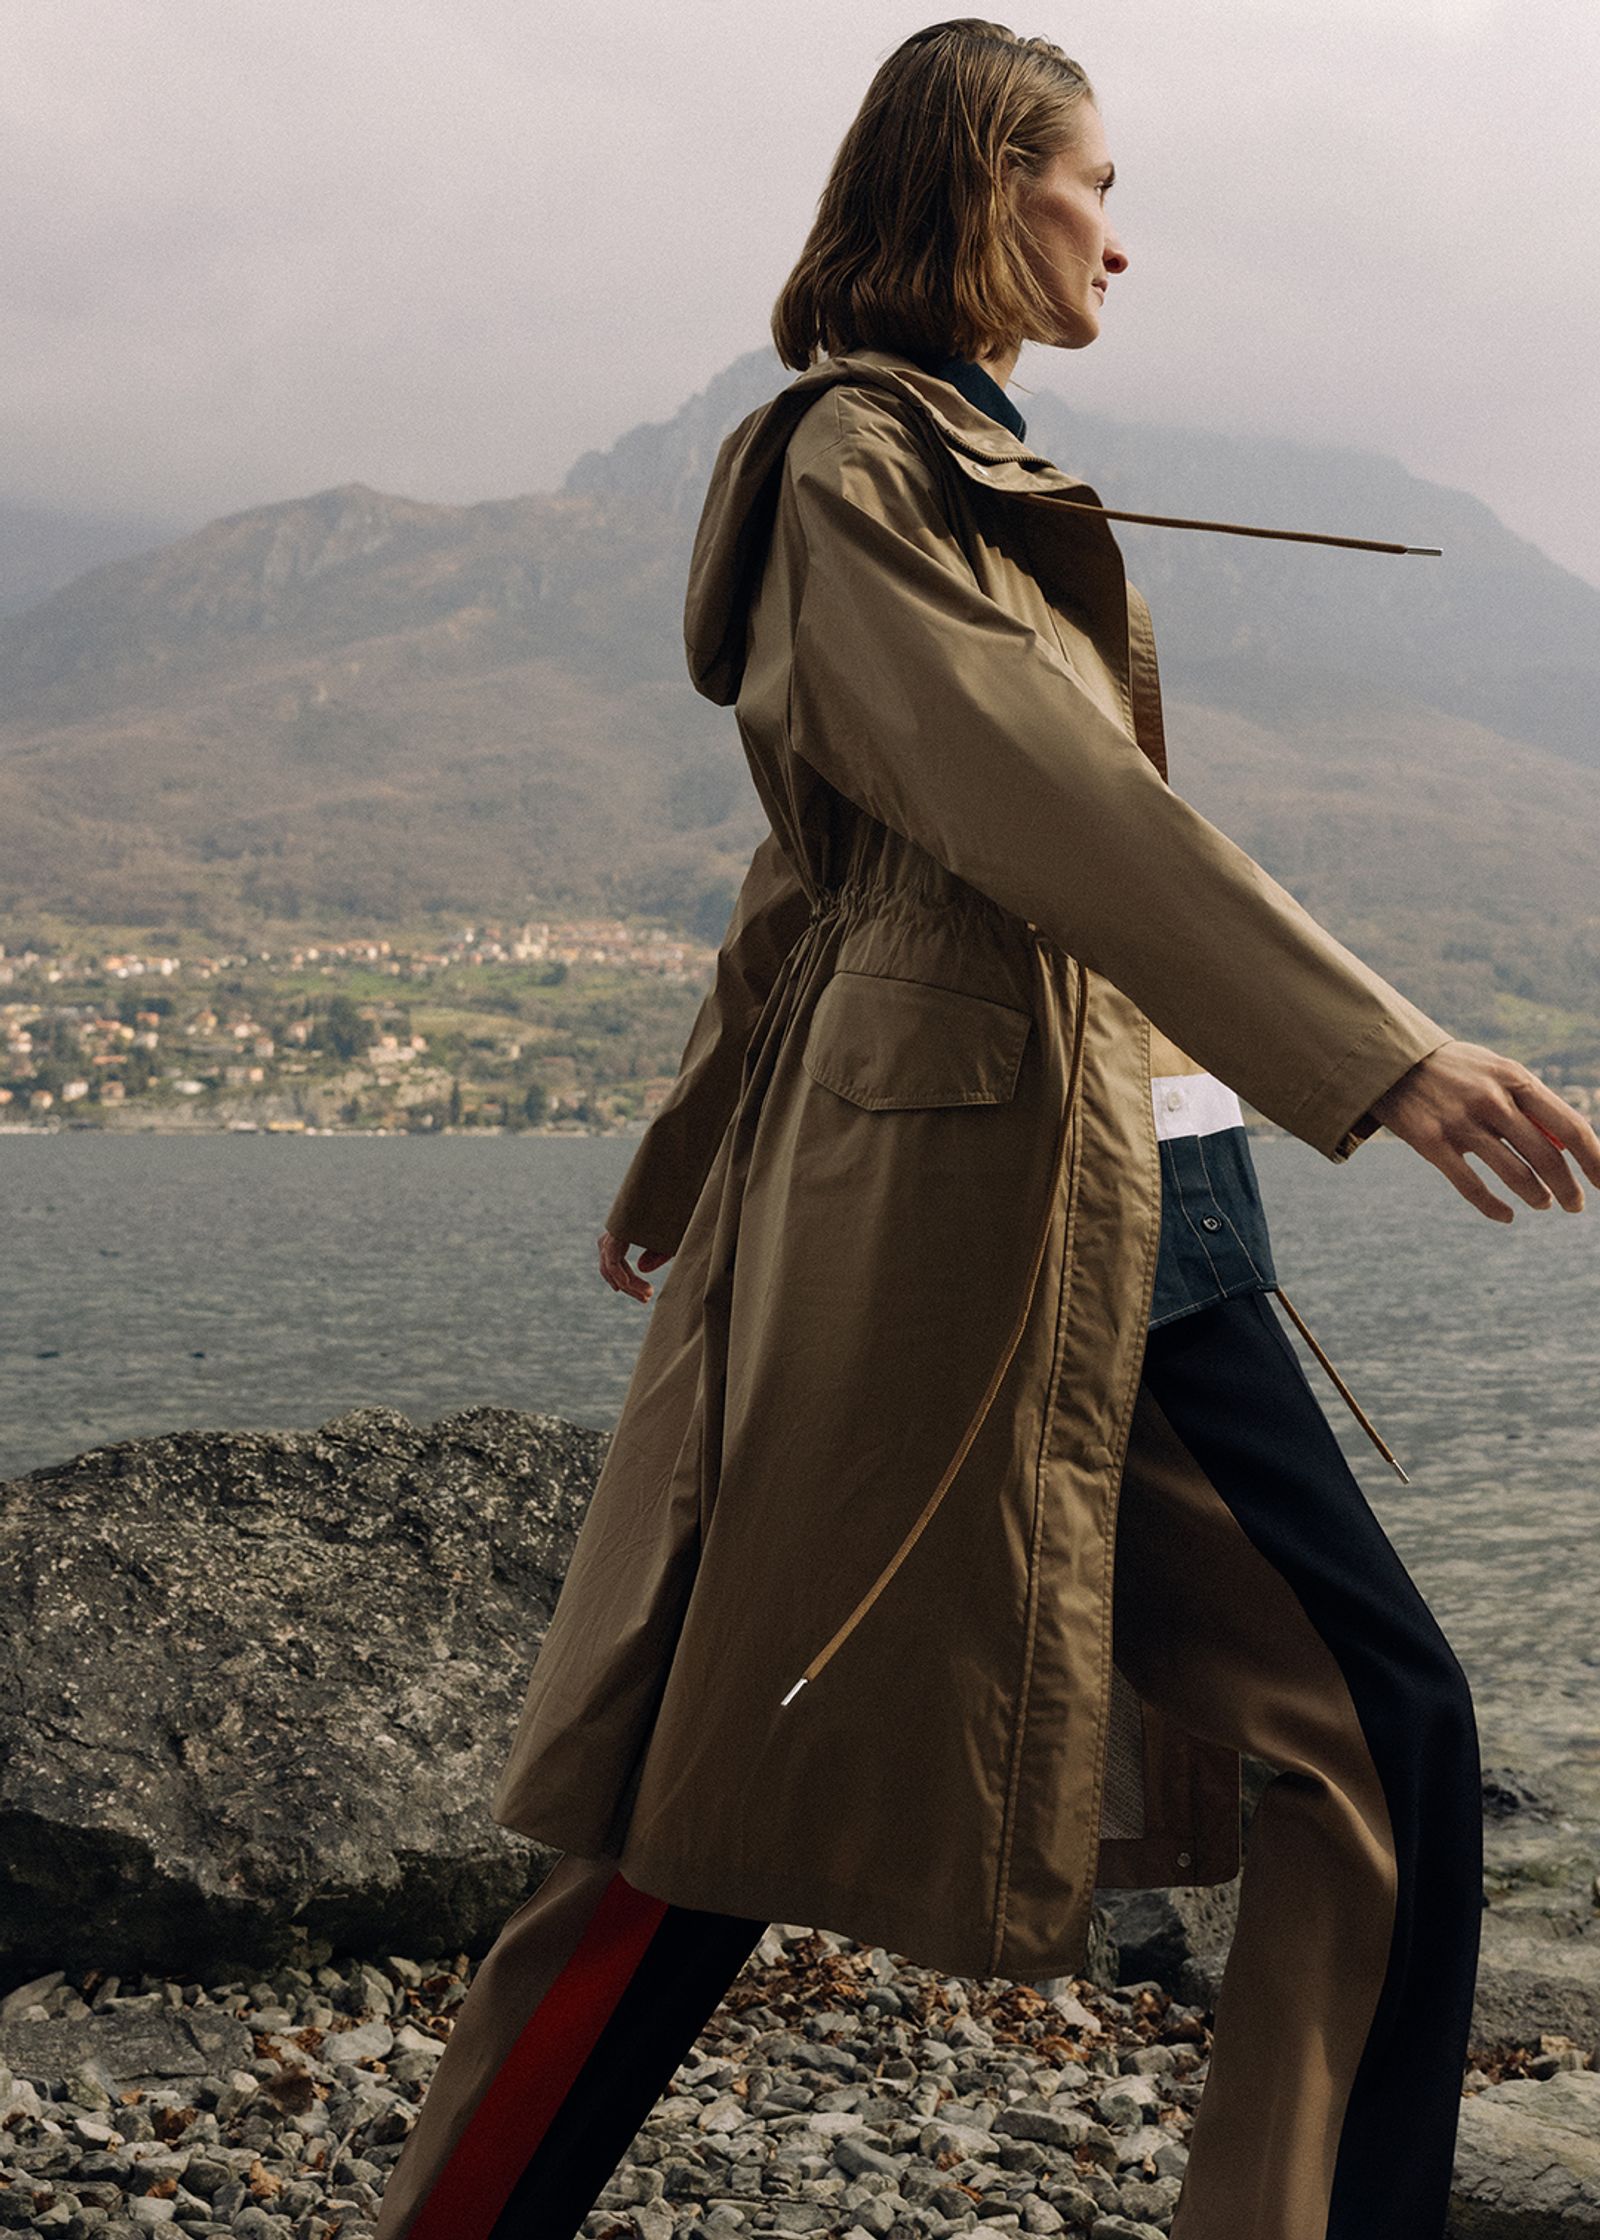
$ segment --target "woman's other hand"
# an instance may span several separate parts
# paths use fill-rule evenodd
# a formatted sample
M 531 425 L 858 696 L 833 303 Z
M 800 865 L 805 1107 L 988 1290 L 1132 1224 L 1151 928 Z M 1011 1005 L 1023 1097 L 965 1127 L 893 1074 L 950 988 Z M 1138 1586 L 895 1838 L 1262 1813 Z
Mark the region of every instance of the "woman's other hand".
M 1564 1154 L 1570 1152 L 1580 1171 L 1600 1188 L 1600 1138 L 1588 1120 L 1520 1063 L 1475 1043 L 1453 1039 L 1427 1055 L 1369 1107 L 1375 1118 L 1441 1170 L 1465 1199 L 1492 1220 L 1512 1221 L 1515 1209 L 1488 1187 L 1465 1161 L 1469 1152 L 1498 1174 L 1529 1206 L 1542 1210 L 1555 1201 L 1572 1213 L 1584 1209 L 1584 1193 Z
M 664 1265 L 673 1255 L 648 1250 L 642 1251 L 636 1268 L 629 1264 L 627 1257 L 633 1246 L 603 1229 L 598 1239 L 600 1273 L 611 1287 L 645 1303 L 653 1297 L 653 1286 L 643 1280 L 644 1273 Z M 1600 1182 L 1600 1171 L 1595 1178 Z

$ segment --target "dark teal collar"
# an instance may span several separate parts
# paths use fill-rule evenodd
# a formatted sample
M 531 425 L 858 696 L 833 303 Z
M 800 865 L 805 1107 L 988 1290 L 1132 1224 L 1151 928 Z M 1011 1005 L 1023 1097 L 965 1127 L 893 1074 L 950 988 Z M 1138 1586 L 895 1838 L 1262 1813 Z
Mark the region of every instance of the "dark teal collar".
M 1026 424 L 1021 414 L 1000 385 L 976 363 L 960 356 L 925 362 L 925 370 L 956 387 L 974 406 L 996 420 L 1020 440 L 1026 439 Z

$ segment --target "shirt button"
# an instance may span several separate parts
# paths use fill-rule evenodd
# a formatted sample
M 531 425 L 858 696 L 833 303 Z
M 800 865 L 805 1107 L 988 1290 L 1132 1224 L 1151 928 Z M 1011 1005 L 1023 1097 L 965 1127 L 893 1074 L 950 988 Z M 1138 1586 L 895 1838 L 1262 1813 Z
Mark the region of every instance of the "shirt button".
M 1172 1089 L 1167 1092 L 1165 1100 L 1167 1109 L 1175 1111 L 1182 1107 L 1184 1100 L 1184 1092 L 1179 1089 Z
M 1202 1220 L 1202 1226 L 1209 1231 L 1217 1231 L 1222 1225 L 1220 1219 L 1213 1215 L 1203 1215 Z

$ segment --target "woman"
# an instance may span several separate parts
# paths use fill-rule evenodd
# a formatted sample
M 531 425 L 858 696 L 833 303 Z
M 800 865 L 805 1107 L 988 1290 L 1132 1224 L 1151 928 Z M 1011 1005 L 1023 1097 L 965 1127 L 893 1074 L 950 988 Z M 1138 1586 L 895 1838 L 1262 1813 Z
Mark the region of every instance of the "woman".
M 1149 620 L 1091 490 L 1026 449 L 1004 388 L 1022 339 L 1086 346 L 1126 260 L 1104 209 L 1112 171 L 1090 85 L 1059 48 L 968 20 L 918 33 L 883 64 L 843 145 L 773 328 L 796 381 L 729 436 L 713 470 L 690 573 L 686 643 L 697 688 L 732 704 L 772 831 L 755 854 L 678 1080 L 641 1144 L 599 1239 L 604 1279 L 637 1300 L 672 1259 L 492 1806 L 495 1819 L 565 1853 L 483 1960 L 382 2207 L 377 2240 L 571 2234 L 768 1919 L 817 1923 L 949 1972 L 1035 1979 L 1082 1968 L 1093 1888 L 1221 1881 L 1239 1866 L 1239 1752 L 1277 1768 L 1258 1805 L 1175 2240 L 1428 2240 L 1442 2228 L 1477 1951 L 1481 1826 L 1476 1726 L 1462 1670 L 1357 1487 L 1266 1294 L 1273 1280 L 1237 1095 L 1339 1162 L 1384 1123 L 1494 1220 L 1514 1211 L 1465 1164 L 1476 1155 L 1530 1206 L 1584 1204 L 1563 1153 L 1600 1183 L 1600 1140 L 1523 1066 L 1452 1036 L 1341 945 L 1167 784 Z

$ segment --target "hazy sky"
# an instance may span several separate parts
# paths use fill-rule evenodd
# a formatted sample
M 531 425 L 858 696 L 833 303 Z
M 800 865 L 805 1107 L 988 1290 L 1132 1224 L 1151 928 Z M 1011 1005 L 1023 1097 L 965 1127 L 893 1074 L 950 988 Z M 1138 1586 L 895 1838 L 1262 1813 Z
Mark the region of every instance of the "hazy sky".
M 881 56 L 941 9 L 882 0 L 251 0 L 0 0 L 0 283 L 8 326 L 0 497 L 72 508 L 134 508 L 192 520 L 354 479 L 425 498 L 464 499 L 553 487 L 577 453 L 672 411 L 733 357 L 765 340 L 771 303 L 801 244 L 831 155 Z M 1119 177 L 1111 200 L 1130 259 L 1088 352 L 1025 352 L 1019 380 L 1114 414 L 1369 445 L 1479 496 L 1559 559 L 1600 583 L 1600 139 L 1600 8 L 1584 0 L 1033 0 L 1002 20 L 1065 45 L 1094 79 Z

